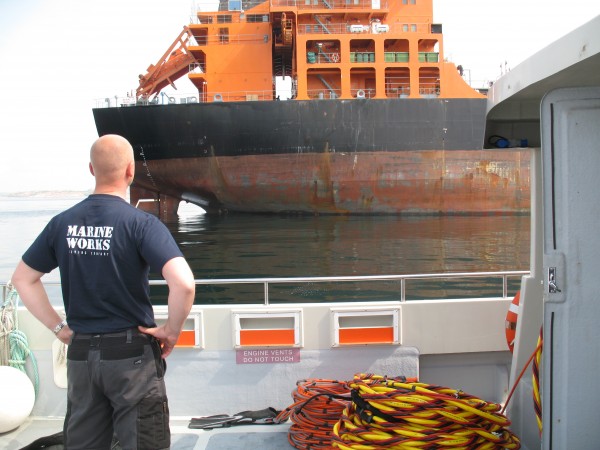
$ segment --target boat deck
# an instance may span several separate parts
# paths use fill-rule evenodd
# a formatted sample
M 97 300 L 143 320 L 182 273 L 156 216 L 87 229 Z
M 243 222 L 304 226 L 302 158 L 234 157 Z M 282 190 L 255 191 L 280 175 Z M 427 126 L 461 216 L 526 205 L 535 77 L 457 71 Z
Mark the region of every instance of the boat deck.
M 498 278 L 502 281 L 494 285 L 502 290 L 498 297 L 405 301 L 405 278 L 413 279 L 415 275 L 364 277 L 358 279 L 393 279 L 399 284 L 398 301 L 361 303 L 345 302 L 271 305 L 265 292 L 264 304 L 240 305 L 195 305 L 184 331 L 193 337 L 194 346 L 179 346 L 169 358 L 166 382 L 171 414 L 172 449 L 216 449 L 241 448 L 280 449 L 293 448 L 287 441 L 290 423 L 274 425 L 238 425 L 210 430 L 188 429 L 191 418 L 247 411 L 259 411 L 267 407 L 282 411 L 294 402 L 292 395 L 299 379 L 351 380 L 355 374 L 414 377 L 434 385 L 457 387 L 489 402 L 500 403 L 506 396 L 510 363 L 504 331 L 504 318 L 511 299 L 507 294 L 509 277 L 520 277 L 528 271 L 444 274 L 444 278 Z M 0 449 L 19 450 L 40 438 L 50 436 L 62 430 L 66 405 L 66 364 L 55 345 L 58 341 L 24 307 L 18 307 L 19 328 L 28 338 L 30 349 L 34 352 L 39 380 L 39 389 L 30 417 L 17 429 L 0 435 Z M 253 356 L 253 345 L 245 345 L 241 338 L 241 330 L 277 330 L 283 326 L 294 331 L 294 344 L 280 345 L 275 342 L 261 352 L 285 352 L 294 359 L 263 361 L 267 356 Z M 367 342 L 348 340 L 348 331 L 364 330 L 377 338 Z M 164 320 L 165 308 L 156 306 L 157 320 Z M 467 326 L 457 326 L 465 317 L 478 317 Z M 283 282 L 279 279 L 253 279 L 263 284 Z M 338 277 L 337 281 L 355 281 L 356 277 Z M 417 279 L 429 276 L 422 273 Z
M 188 429 L 189 418 L 174 418 L 171 422 L 171 450 L 236 450 L 250 448 L 265 450 L 278 450 L 293 449 L 287 438 L 290 422 L 273 425 L 243 425 L 209 430 L 193 429 Z M 62 430 L 63 418 L 58 417 L 54 418 L 30 417 L 19 427 L 12 431 L 0 434 L 0 448 L 7 450 L 18 450 L 30 444 L 37 439 L 57 433 Z

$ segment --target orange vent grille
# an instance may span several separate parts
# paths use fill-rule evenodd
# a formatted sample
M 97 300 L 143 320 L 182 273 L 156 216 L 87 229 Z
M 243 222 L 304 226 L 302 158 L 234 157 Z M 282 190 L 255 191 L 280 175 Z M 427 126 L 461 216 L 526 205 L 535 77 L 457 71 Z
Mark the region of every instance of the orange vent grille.
M 177 346 L 188 347 L 192 347 L 196 345 L 196 334 L 194 330 L 183 330 L 180 334 L 180 335 L 176 344 Z
M 240 330 L 240 346 L 268 346 L 283 345 L 290 346 L 295 344 L 295 340 L 294 329 L 271 329 L 265 330 L 248 329 L 244 330 Z
M 355 328 L 339 329 L 339 344 L 374 344 L 379 343 L 386 344 L 390 344 L 394 342 L 394 327 L 384 327 L 380 328 Z

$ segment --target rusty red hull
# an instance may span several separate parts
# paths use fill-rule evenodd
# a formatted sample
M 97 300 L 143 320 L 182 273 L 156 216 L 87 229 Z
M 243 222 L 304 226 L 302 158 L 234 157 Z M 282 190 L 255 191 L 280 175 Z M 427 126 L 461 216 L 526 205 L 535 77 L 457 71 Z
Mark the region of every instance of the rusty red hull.
M 216 204 L 220 210 L 251 212 L 291 212 L 345 214 L 515 214 L 528 212 L 530 207 L 529 177 L 529 149 L 511 149 L 500 152 L 495 150 L 375 152 L 365 153 L 337 153 L 258 156 L 192 158 L 139 162 L 136 171 L 146 176 L 137 176 L 136 186 L 156 193 L 158 186 L 169 186 L 168 190 L 162 189 L 162 193 L 175 198 L 192 199 L 205 199 L 207 209 Z

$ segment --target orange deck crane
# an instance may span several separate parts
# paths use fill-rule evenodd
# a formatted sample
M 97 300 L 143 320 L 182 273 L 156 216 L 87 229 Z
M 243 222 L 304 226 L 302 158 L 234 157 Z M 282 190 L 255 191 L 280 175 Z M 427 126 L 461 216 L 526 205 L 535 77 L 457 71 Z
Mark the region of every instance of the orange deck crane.
M 184 26 L 183 30 L 173 43 L 155 65 L 150 64 L 145 75 L 139 75 L 139 86 L 136 90 L 136 97 L 148 99 L 157 94 L 165 87 L 169 85 L 175 87 L 173 83 L 182 76 L 189 72 L 189 65 L 196 62 L 196 58 L 188 51 L 188 44 L 192 35 L 189 27 Z

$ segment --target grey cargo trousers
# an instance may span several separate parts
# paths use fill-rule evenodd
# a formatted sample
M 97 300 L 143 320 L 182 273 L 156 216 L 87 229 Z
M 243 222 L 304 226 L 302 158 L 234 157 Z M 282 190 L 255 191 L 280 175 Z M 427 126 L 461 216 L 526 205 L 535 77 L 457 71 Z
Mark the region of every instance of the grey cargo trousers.
M 122 332 L 103 334 L 75 334 L 67 351 L 68 400 L 64 426 L 65 448 L 71 450 L 109 450 L 114 435 L 124 450 L 156 450 L 170 448 L 169 413 L 164 378 L 166 364 L 162 358 L 159 342 L 154 338 L 135 329 L 130 329 Z

